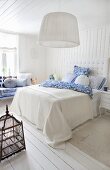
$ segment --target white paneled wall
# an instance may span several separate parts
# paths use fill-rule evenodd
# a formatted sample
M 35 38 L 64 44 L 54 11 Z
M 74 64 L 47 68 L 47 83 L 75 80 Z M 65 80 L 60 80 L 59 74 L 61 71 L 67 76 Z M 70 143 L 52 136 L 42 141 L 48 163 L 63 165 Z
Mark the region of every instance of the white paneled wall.
M 60 78 L 68 72 L 72 72 L 73 68 L 74 65 L 76 64 L 82 66 L 87 66 L 91 68 L 100 74 L 106 74 L 107 70 L 106 61 L 106 59 L 110 57 L 110 25 L 106 25 L 106 26 L 97 27 L 93 28 L 90 28 L 83 30 L 80 31 L 80 46 L 74 48 L 68 49 L 56 49 L 48 48 L 47 51 L 47 59 L 46 57 L 47 65 L 47 69 L 46 76 L 48 77 L 49 74 L 56 73 Z
M 37 43 L 37 36 L 35 35 L 25 35 L 23 34 L 19 35 L 19 47 L 20 67 L 20 72 L 31 72 L 38 80 L 39 83 L 43 80 L 47 79 L 49 75 L 55 73 L 61 78 L 67 73 L 73 71 L 73 68 L 75 64 L 77 65 L 89 67 L 95 71 L 97 75 L 97 73 L 101 75 L 103 74 L 106 75 L 107 71 L 107 66 L 106 64 L 107 58 L 110 58 L 110 25 L 106 25 L 106 26 L 97 27 L 85 29 L 80 31 L 80 46 L 73 48 L 66 49 L 48 48 L 39 47 Z
M 32 73 L 32 76 L 36 78 L 37 78 L 38 82 L 38 83 L 45 79 L 46 76 L 45 75 L 46 66 L 45 61 L 46 59 L 44 55 L 45 53 L 45 48 L 39 46 L 37 40 L 37 35 L 32 35 L 20 34 L 19 37 L 19 71 L 22 72 L 28 72 Z

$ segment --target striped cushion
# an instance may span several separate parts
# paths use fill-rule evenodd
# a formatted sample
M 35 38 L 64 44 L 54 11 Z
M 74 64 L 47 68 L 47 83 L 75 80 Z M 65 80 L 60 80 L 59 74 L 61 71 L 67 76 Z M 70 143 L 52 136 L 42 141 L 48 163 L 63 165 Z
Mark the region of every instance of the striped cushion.
M 103 88 L 106 81 L 106 77 L 105 79 L 104 77 L 98 88 L 98 90 L 102 89 Z
M 94 89 L 101 90 L 104 86 L 106 82 L 106 78 L 102 76 L 90 76 L 90 86 Z

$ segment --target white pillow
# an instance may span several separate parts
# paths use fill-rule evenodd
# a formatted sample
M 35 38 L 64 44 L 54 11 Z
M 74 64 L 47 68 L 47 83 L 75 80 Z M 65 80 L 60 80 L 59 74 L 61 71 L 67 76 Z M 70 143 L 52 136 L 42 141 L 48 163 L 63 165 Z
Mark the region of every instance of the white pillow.
M 20 74 L 16 77 L 19 79 L 26 79 L 27 83 L 26 84 L 27 86 L 31 85 L 31 80 L 32 76 L 31 73 L 18 73 Z
M 81 75 L 77 77 L 75 81 L 75 84 L 80 84 L 86 86 L 90 85 L 89 84 L 89 78 L 85 75 Z
M 25 79 L 17 79 L 17 87 L 23 87 L 27 85 L 27 80 Z
M 66 75 L 62 80 L 62 81 L 71 83 L 74 78 L 74 74 L 72 73 L 67 73 Z

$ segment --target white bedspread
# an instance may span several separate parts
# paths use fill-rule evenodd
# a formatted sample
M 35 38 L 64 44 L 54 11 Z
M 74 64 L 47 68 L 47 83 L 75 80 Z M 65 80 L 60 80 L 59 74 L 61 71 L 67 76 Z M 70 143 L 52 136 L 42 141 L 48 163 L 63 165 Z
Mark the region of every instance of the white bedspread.
M 89 96 L 83 93 L 77 92 L 72 90 L 60 89 L 48 88 L 40 87 L 37 85 L 33 85 L 35 86 L 30 86 L 20 89 L 17 91 L 12 103 L 11 110 L 14 113 L 21 115 L 36 125 L 37 127 L 38 128 L 42 130 L 46 138 L 47 143 L 53 147 L 57 146 L 56 145 L 69 139 L 72 137 L 72 129 L 88 120 L 93 118 L 91 100 Z

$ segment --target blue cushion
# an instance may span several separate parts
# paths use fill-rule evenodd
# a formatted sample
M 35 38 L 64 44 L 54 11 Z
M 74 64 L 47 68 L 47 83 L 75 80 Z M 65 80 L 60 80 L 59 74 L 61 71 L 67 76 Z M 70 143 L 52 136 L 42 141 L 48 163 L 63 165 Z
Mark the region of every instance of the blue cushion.
M 27 85 L 27 79 L 17 79 L 17 87 L 23 87 Z
M 90 69 L 89 68 L 81 67 L 75 65 L 74 68 L 74 73 L 75 77 L 79 76 L 80 75 L 85 75 L 89 76 L 90 72 Z
M 15 78 L 6 78 L 4 81 L 4 86 L 7 88 L 15 88 L 17 85 L 17 79 Z

